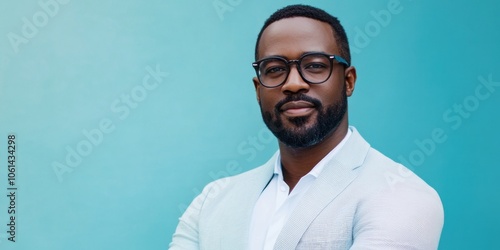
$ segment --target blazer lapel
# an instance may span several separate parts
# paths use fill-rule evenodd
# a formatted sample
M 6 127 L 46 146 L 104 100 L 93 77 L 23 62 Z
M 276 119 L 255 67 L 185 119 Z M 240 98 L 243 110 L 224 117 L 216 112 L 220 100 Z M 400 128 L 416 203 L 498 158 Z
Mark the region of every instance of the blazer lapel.
M 358 168 L 363 162 L 366 156 L 370 146 L 361 136 L 354 127 L 351 127 L 352 133 L 345 145 L 331 161 L 327 163 L 320 175 L 309 189 L 292 213 L 289 219 L 283 228 L 279 236 L 275 245 L 275 249 L 295 249 L 302 236 L 312 222 L 324 208 L 334 200 L 358 175 Z
M 263 190 L 269 182 L 273 175 L 274 170 L 274 166 L 278 153 L 276 153 L 268 162 L 253 171 L 256 171 L 251 175 L 246 175 L 244 179 L 233 180 L 240 183 L 237 185 L 231 186 L 232 190 L 231 193 L 234 197 L 228 200 L 237 201 L 228 206 L 225 212 L 224 220 L 225 228 L 231 230 L 230 232 L 226 231 L 223 232 L 222 243 L 219 249 L 246 249 L 248 246 L 248 240 L 250 224 L 254 206 Z

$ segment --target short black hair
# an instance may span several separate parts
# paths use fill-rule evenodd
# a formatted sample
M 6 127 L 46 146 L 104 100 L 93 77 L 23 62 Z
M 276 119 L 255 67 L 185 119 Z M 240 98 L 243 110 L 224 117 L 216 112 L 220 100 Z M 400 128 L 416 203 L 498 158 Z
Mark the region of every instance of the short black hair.
M 296 17 L 305 17 L 317 20 L 323 22 L 328 23 L 331 27 L 333 31 L 334 37 L 336 41 L 339 46 L 340 54 L 350 65 L 351 61 L 350 51 L 347 36 L 343 27 L 338 19 L 321 9 L 312 6 L 297 4 L 299 5 L 290 5 L 278 10 L 271 15 L 265 22 L 258 35 L 255 48 L 255 60 L 258 60 L 258 48 L 261 37 L 264 30 L 271 24 L 282 19 Z

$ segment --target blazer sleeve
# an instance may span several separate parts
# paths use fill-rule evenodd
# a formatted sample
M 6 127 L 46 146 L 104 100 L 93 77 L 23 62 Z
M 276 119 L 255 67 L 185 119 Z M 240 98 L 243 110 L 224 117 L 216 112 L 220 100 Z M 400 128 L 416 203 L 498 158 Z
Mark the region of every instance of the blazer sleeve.
M 353 244 L 350 250 L 381 250 L 402 249 L 423 250 L 438 249 L 439 241 L 444 222 L 444 214 L 441 201 L 437 193 L 432 188 L 428 187 L 411 185 L 399 185 L 392 189 L 386 189 L 364 201 L 359 205 L 356 213 L 353 230 Z
M 196 250 L 200 249 L 199 244 L 199 224 L 200 214 L 204 203 L 209 194 L 212 187 L 211 183 L 204 188 L 201 194 L 196 197 L 189 206 L 184 213 L 179 219 L 179 223 L 174 234 L 173 233 L 172 241 L 169 246 L 169 250 Z

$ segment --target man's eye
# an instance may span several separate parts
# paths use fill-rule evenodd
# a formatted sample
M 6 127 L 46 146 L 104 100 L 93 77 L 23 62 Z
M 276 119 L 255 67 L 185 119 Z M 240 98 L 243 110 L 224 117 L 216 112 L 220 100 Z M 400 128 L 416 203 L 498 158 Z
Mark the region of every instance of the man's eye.
M 267 68 L 265 71 L 266 74 L 275 74 L 283 72 L 287 71 L 286 70 L 286 69 L 282 67 L 269 67 L 271 68 Z
M 304 69 L 310 70 L 309 69 L 313 70 L 324 69 L 328 67 L 325 64 L 321 63 L 310 63 L 306 65 L 305 65 Z

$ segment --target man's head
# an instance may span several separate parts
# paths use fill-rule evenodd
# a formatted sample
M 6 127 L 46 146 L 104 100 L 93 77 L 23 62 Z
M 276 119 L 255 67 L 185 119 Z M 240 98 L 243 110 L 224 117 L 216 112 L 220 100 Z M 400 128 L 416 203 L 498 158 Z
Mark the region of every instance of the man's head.
M 351 61 L 350 51 L 347 36 L 343 27 L 340 23 L 338 19 L 329 14 L 323 10 L 311 6 L 303 5 L 290 5 L 279 10 L 272 14 L 265 22 L 258 35 L 255 48 L 255 60 L 258 60 L 258 50 L 259 44 L 263 31 L 271 24 L 282 19 L 296 17 L 305 17 L 317 20 L 323 22 L 328 23 L 331 27 L 336 41 L 339 45 L 340 53 L 339 53 L 350 65 Z
M 356 77 L 356 72 L 354 68 L 349 66 L 350 59 L 348 43 L 344 30 L 336 18 L 323 11 L 313 7 L 301 5 L 292 5 L 277 11 L 266 21 L 259 35 L 256 46 L 256 71 L 258 76 L 253 79 L 264 122 L 284 146 L 295 148 L 304 148 L 311 147 L 333 136 L 336 131 L 347 129 L 347 97 L 352 95 Z

